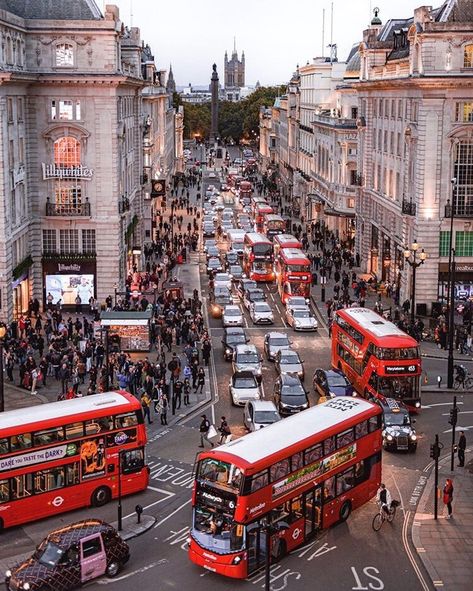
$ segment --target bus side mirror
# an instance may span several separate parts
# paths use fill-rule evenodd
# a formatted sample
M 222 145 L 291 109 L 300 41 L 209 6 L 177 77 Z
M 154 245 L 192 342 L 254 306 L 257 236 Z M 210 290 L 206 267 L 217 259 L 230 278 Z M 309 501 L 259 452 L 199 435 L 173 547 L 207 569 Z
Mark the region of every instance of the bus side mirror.
M 107 472 L 109 473 L 113 473 L 115 469 L 115 466 L 113 464 L 109 464 L 107 468 Z

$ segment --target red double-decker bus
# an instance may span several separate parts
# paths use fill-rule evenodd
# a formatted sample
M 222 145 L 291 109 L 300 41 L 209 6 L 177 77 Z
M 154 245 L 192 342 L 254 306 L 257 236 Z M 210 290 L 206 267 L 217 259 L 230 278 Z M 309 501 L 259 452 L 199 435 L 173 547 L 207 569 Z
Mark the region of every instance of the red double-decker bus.
M 119 494 L 126 495 L 146 489 L 149 481 L 149 470 L 145 463 L 146 429 L 140 402 L 132 395 L 124 391 L 110 392 L 0 413 L 0 530 L 89 505 L 101 506 Z
M 273 246 L 271 241 L 264 235 L 257 233 L 247 233 L 244 238 L 243 269 L 247 277 L 258 282 L 267 282 L 274 280 L 273 255 Z
M 247 198 L 251 198 L 251 196 L 253 192 L 253 187 L 251 182 L 245 180 L 240 182 L 240 187 L 239 185 L 240 193 L 240 199 Z
M 280 215 L 274 214 L 265 214 L 264 219 L 263 232 L 269 239 L 273 241 L 275 236 L 284 233 L 286 229 L 286 223 L 284 219 Z
M 311 278 L 311 264 L 309 260 L 302 250 L 293 248 L 284 248 L 279 250 L 279 255 L 275 262 L 276 281 L 281 300 L 285 304 L 287 299 L 292 296 L 301 296 L 307 299 L 310 298 Z
M 381 408 L 360 398 L 339 397 L 285 419 L 212 450 L 199 454 L 192 500 L 193 504 L 189 557 L 195 563 L 211 571 L 233 578 L 245 578 L 263 565 L 267 553 L 274 561 L 311 539 L 320 530 L 347 519 L 352 511 L 374 497 L 381 481 Z
M 302 243 L 296 238 L 290 234 L 279 234 L 274 237 L 273 241 L 274 249 L 274 257 L 276 262 L 278 258 L 281 249 L 289 249 L 289 248 L 302 250 Z
M 405 403 L 411 411 L 416 412 L 421 406 L 420 382 L 421 372 L 421 362 L 419 345 L 416 340 L 370 309 L 362 308 L 349 308 L 336 311 L 332 327 L 332 366 L 343 371 L 358 393 L 367 398 L 395 398 Z
M 275 213 L 271 206 L 266 203 L 258 203 L 255 207 L 255 214 L 254 212 L 256 230 L 259 232 L 264 232 L 264 221 L 265 219 L 265 215 Z

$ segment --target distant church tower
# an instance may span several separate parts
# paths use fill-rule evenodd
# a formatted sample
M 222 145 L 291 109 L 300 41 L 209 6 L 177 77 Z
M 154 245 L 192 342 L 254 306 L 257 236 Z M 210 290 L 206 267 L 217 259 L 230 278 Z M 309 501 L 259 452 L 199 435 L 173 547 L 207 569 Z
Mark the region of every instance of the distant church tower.
M 236 42 L 234 39 L 234 47 L 231 58 L 229 61 L 227 52 L 225 52 L 224 63 L 224 89 L 233 88 L 241 88 L 245 86 L 245 55 L 243 50 L 240 61 L 238 58 L 238 54 L 236 48 Z
M 174 78 L 172 69 L 172 65 L 170 64 L 169 72 L 167 81 L 166 86 L 166 90 L 169 95 L 171 95 L 176 92 L 176 86 Z

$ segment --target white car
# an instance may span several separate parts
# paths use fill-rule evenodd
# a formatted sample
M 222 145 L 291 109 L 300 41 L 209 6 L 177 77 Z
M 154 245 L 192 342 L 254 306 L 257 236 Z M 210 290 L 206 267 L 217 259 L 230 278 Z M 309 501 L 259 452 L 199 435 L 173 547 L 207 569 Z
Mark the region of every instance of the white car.
M 237 372 L 232 375 L 229 386 L 230 397 L 233 405 L 243 406 L 248 400 L 260 400 L 262 396 L 261 388 L 258 383 L 257 379 L 251 371 L 244 371 L 240 372 Z
M 256 302 L 250 305 L 249 312 L 250 316 L 254 324 L 274 324 L 274 317 L 271 308 L 267 302 Z
M 219 287 L 225 287 L 231 290 L 232 286 L 232 278 L 230 274 L 228 273 L 219 273 L 221 272 L 215 274 L 214 281 L 214 287 L 215 289 Z
M 307 308 L 308 304 L 309 304 L 309 300 L 301 296 L 290 296 L 286 301 L 286 309 Z
M 222 318 L 224 327 L 239 326 L 243 326 L 243 316 L 239 306 L 235 305 L 227 305 L 224 309 Z
M 247 401 L 245 405 L 243 422 L 248 431 L 253 432 L 270 425 L 282 419 L 273 401 L 263 400 L 255 400 L 253 401 Z
M 317 320 L 312 316 L 308 307 L 304 308 L 286 309 L 286 319 L 288 324 L 296 331 L 313 331 L 317 330 L 318 326 Z

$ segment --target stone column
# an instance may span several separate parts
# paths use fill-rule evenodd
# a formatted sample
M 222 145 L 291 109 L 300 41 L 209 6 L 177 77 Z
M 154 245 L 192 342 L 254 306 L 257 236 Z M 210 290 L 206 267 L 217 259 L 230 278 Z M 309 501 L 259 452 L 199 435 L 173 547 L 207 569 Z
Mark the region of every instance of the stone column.
M 213 70 L 211 78 L 211 122 L 210 139 L 210 143 L 214 143 L 219 134 L 218 131 L 218 111 L 219 89 L 219 80 L 217 72 L 217 68 L 216 64 L 213 64 Z

